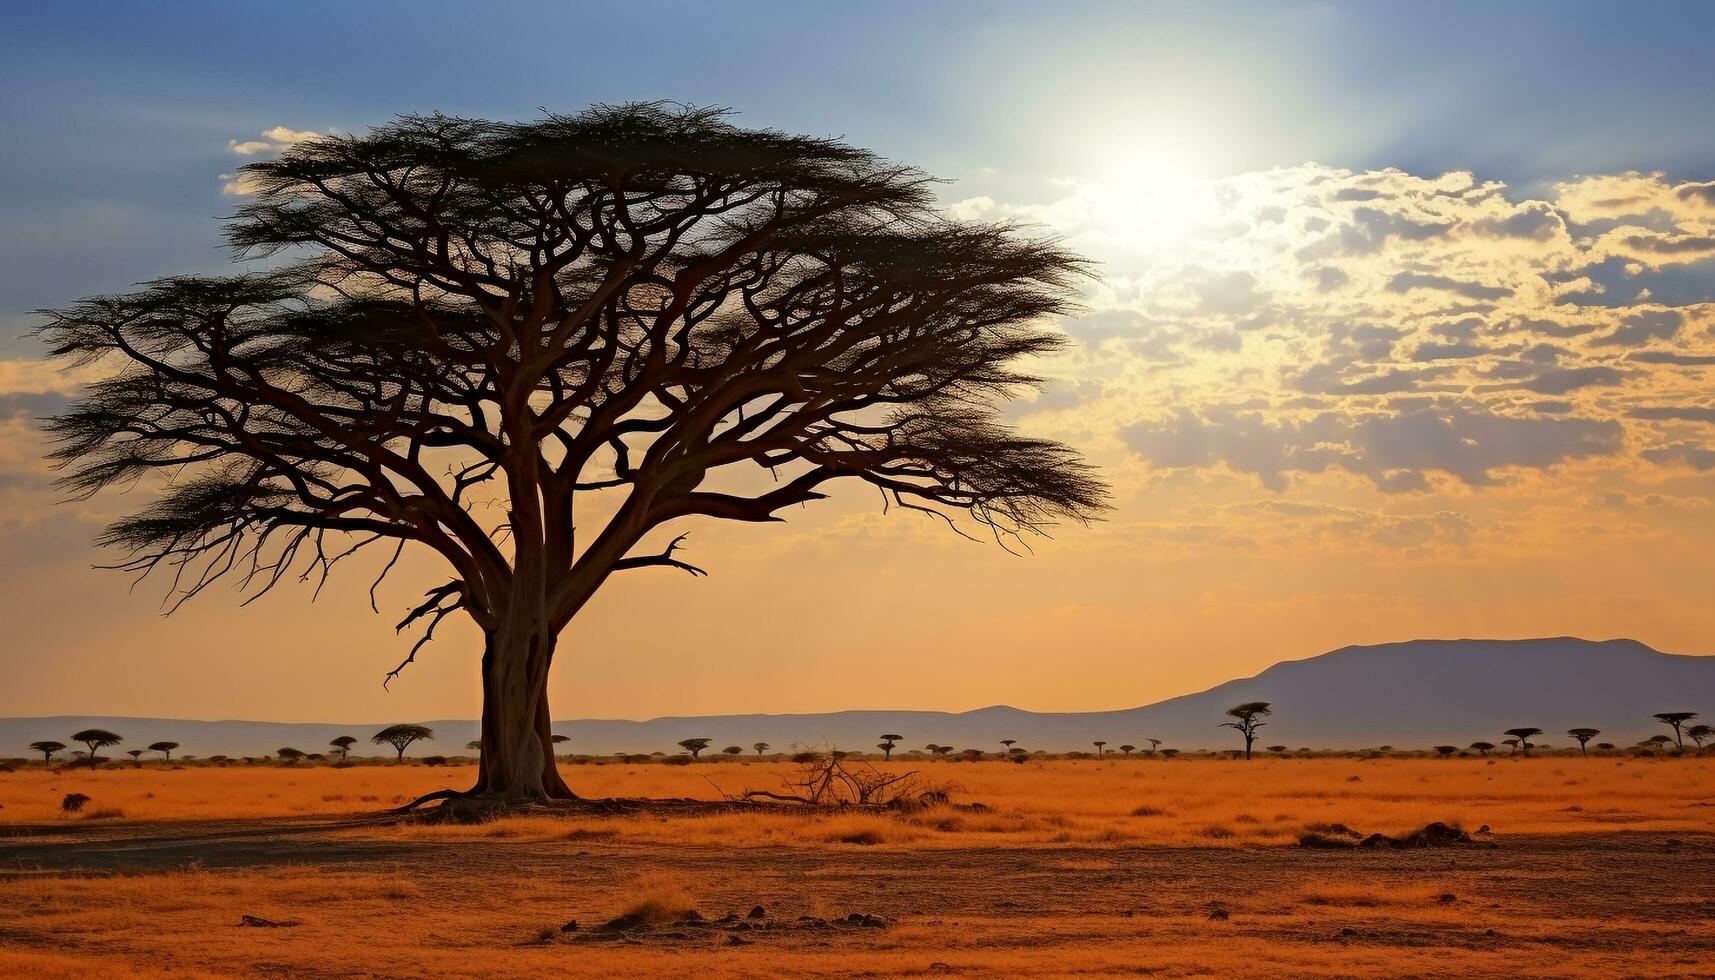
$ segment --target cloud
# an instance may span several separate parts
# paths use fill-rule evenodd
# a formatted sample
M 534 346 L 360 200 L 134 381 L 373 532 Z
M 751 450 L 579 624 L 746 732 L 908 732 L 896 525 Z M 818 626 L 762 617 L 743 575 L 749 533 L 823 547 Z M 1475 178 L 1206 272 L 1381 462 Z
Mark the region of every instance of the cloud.
M 1661 466 L 1685 466 L 1701 472 L 1715 469 L 1715 450 L 1686 442 L 1683 442 L 1644 450 L 1640 455 L 1644 459 Z
M 1335 467 L 1366 477 L 1383 492 L 1420 491 L 1429 488 L 1424 473 L 1441 472 L 1471 486 L 1492 486 L 1499 481 L 1494 471 L 1512 468 L 1543 469 L 1571 460 L 1616 454 L 1622 446 L 1622 430 L 1617 421 L 1576 418 L 1509 417 L 1455 405 L 1419 407 L 1352 417 L 1327 412 L 1307 419 L 1270 420 L 1261 412 L 1194 412 L 1182 409 L 1170 416 L 1134 423 L 1120 433 L 1127 446 L 1159 469 L 1220 465 L 1256 476 L 1269 490 L 1284 490 L 1292 473 L 1317 473 Z
M 246 140 L 232 139 L 228 141 L 228 151 L 242 157 L 261 157 L 277 155 L 294 144 L 322 137 L 327 134 L 310 131 L 295 130 L 282 126 L 276 126 L 260 132 L 259 138 Z M 252 179 L 240 174 L 221 174 L 222 194 L 229 196 L 245 196 L 255 193 L 256 188 Z
M 1508 287 L 1486 286 L 1480 283 L 1456 280 L 1442 275 L 1402 272 L 1393 277 L 1386 287 L 1389 292 L 1405 293 L 1415 289 L 1433 289 L 1451 292 L 1470 298 L 1482 300 L 1503 298 L 1512 295 L 1514 291 Z

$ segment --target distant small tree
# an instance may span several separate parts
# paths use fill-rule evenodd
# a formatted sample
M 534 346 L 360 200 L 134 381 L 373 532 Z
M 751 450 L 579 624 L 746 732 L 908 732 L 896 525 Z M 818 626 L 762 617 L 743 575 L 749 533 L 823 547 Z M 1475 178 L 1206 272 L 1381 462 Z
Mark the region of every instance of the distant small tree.
M 688 738 L 677 742 L 679 746 L 688 752 L 693 759 L 698 758 L 701 751 L 707 748 L 712 742 L 712 738 Z
M 1009 754 L 1013 746 L 1017 744 L 1017 740 L 1008 738 L 1010 739 L 1001 739 L 1000 742 Z
M 559 734 L 553 734 L 550 738 L 552 744 L 563 744 L 571 740 L 570 736 Z
M 1226 714 L 1236 720 L 1226 723 L 1222 723 L 1220 727 L 1234 728 L 1244 737 L 1244 758 L 1248 760 L 1252 758 L 1252 748 L 1257 730 L 1267 724 L 1259 719 L 1271 714 L 1271 703 L 1258 701 L 1240 704 L 1228 710 Z
M 342 760 L 348 759 L 351 747 L 358 741 L 354 736 L 344 735 L 331 739 L 329 745 L 333 747 Z
M 734 757 L 742 754 L 744 750 L 742 746 L 733 745 L 722 748 L 722 753 Z
M 1285 753 L 1288 749 L 1288 747 L 1284 745 L 1273 745 L 1267 747 L 1267 751 L 1277 755 Z
M 1703 747 L 1704 742 L 1715 736 L 1715 729 L 1707 724 L 1699 724 L 1686 728 L 1685 733 L 1686 737 L 1691 738 L 1700 751 Z
M 896 734 L 884 734 L 878 737 L 882 740 L 877 747 L 883 751 L 885 760 L 890 760 L 895 743 L 901 740 L 903 736 Z
M 1173 748 L 1168 748 L 1164 749 L 1160 749 L 1159 752 L 1165 759 L 1171 759 L 1180 754 L 1180 750 Z
M 1524 756 L 1528 757 L 1533 746 L 1529 739 L 1542 733 L 1541 728 L 1529 727 L 1521 727 L 1507 730 L 1503 733 L 1516 739 L 1517 748 Z
M 98 750 L 119 744 L 123 741 L 122 737 L 112 732 L 101 729 L 87 729 L 71 735 L 72 741 L 84 743 L 88 748 L 88 759 L 92 764 L 99 761 Z
M 29 748 L 33 751 L 43 753 L 45 762 L 51 764 L 53 755 L 65 749 L 67 745 L 56 741 L 43 740 L 30 743 Z
M 162 753 L 165 761 L 171 761 L 171 753 L 175 750 L 179 748 L 179 743 L 171 741 L 158 741 L 148 746 L 148 750 Z
M 1516 754 L 1519 743 L 1519 740 L 1515 738 L 1506 738 L 1501 744 L 1509 748 L 1509 754 Z
M 1436 745 L 1433 750 L 1442 758 L 1448 758 L 1453 756 L 1458 750 L 1456 746 L 1448 745 Z
M 1658 735 L 1649 737 L 1638 744 L 1659 749 L 1664 749 L 1666 745 L 1673 742 L 1672 738 L 1666 735 Z
M 1099 740 L 1092 743 L 1097 750 L 1098 757 L 1104 753 L 1104 748 L 1107 743 L 1108 742 Z
M 1161 742 L 1161 740 L 1152 738 L 1147 738 L 1144 740 L 1150 743 L 1149 749 L 1147 751 L 1152 754 L 1155 753 Z
M 1125 755 L 1129 757 L 1132 752 L 1136 750 L 1136 746 L 1128 744 L 1119 746 L 1119 750 Z
M 926 745 L 926 749 L 936 758 L 940 758 L 945 756 L 953 751 L 954 746 L 942 745 L 931 743 Z
M 1674 739 L 1679 749 L 1683 750 L 1683 734 L 1682 729 L 1686 722 L 1697 717 L 1697 712 L 1679 711 L 1658 713 L 1653 716 L 1656 720 L 1671 727 L 1674 733 Z
M 130 750 L 127 750 L 127 754 L 132 758 L 136 767 L 140 768 L 140 758 L 144 753 L 145 750 L 139 749 L 134 749 Z
M 465 748 L 480 755 L 481 749 L 481 744 L 480 740 L 473 740 L 468 742 L 467 741 Z
M 1593 738 L 1600 733 L 1598 729 L 1584 727 L 1567 730 L 1567 735 L 1578 742 L 1582 755 L 1587 757 L 1587 743 Z
M 276 755 L 288 765 L 294 765 L 300 760 L 306 757 L 306 753 L 291 747 L 284 747 L 276 750 Z
M 1476 741 L 1470 744 L 1469 748 L 1478 752 L 1482 757 L 1487 757 L 1489 752 L 1493 750 L 1496 746 L 1492 743 L 1484 741 Z
M 371 739 L 372 743 L 378 745 L 387 744 L 395 748 L 398 762 L 402 763 L 403 755 L 406 749 L 416 741 L 433 739 L 433 731 L 425 726 L 413 724 L 396 724 L 377 732 Z
M 754 743 L 752 747 L 758 756 L 759 758 L 771 747 L 769 743 L 759 741 L 759 742 Z
M 1596 746 L 1599 750 L 1606 751 L 1613 751 L 1616 747 L 1615 743 L 1607 742 L 1599 742 Z

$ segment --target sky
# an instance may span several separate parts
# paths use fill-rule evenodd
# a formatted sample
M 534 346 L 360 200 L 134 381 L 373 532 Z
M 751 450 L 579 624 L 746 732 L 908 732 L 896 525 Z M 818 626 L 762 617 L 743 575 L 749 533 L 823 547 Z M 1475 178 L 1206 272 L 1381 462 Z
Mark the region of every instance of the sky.
M 1019 428 L 1076 445 L 1113 485 L 1115 510 L 1092 528 L 1065 527 L 1023 559 L 848 493 L 770 528 L 695 526 L 690 544 L 710 579 L 647 573 L 614 584 L 567 630 L 550 688 L 556 716 L 569 718 L 886 708 L 1085 710 L 1141 705 L 1345 645 L 1425 637 L 1630 636 L 1672 653 L 1715 653 L 1715 390 L 1715 60 L 1706 55 L 1715 9 L 1703 3 L 940 3 L 316 4 L 4 4 L 0 52 L 0 560 L 0 715 L 82 713 L 337 722 L 476 715 L 476 635 L 449 630 L 386 692 L 379 681 L 410 645 L 369 609 L 361 567 L 312 602 L 307 589 L 283 589 L 248 607 L 217 589 L 163 618 L 164 585 L 102 569 L 91 539 L 128 501 L 64 502 L 52 488 L 35 419 L 66 403 L 80 380 L 42 361 L 31 312 L 162 275 L 229 271 L 218 222 L 243 199 L 232 170 L 312 134 L 355 131 L 411 110 L 510 118 L 643 98 L 729 106 L 740 123 L 843 138 L 942 177 L 942 206 L 961 219 L 1025 221 L 1099 263 L 1078 315 L 1049 324 L 1072 342 L 1041 370 L 1049 386 L 1006 412 Z M 381 591 L 382 613 L 406 609 L 435 572 L 423 558 Z

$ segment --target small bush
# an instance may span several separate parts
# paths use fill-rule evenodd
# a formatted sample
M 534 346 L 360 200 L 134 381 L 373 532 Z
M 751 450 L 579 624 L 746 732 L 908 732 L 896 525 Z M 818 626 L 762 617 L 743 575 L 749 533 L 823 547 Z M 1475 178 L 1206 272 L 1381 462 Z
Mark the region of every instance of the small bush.
M 1157 807 L 1146 805 L 1142 805 L 1135 808 L 1131 811 L 1131 816 L 1138 817 L 1154 817 L 1171 815 L 1165 810 Z

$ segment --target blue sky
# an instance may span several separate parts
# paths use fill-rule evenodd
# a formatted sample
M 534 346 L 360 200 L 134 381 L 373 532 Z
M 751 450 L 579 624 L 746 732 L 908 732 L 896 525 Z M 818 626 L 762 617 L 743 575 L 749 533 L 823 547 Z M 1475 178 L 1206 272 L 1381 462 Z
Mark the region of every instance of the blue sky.
M 1461 4 L 1203 3 L 648 3 L 6 4 L 0 55 L 0 214 L 10 232 L 0 244 L 0 318 L 12 335 L 26 310 L 162 274 L 221 265 L 214 218 L 226 209 L 215 177 L 235 164 L 225 145 L 269 127 L 356 129 L 396 112 L 429 109 L 512 118 L 599 101 L 659 98 L 732 105 L 754 123 L 844 136 L 953 179 L 987 168 L 1027 178 L 1074 172 L 1103 146 L 1090 135 L 1188 119 L 1220 149 L 1199 160 L 1207 169 L 1230 172 L 1314 161 L 1358 169 L 1395 166 L 1420 174 L 1462 168 L 1520 185 L 1580 173 L 1662 168 L 1677 176 L 1715 171 L 1715 60 L 1707 57 L 1715 6 L 1706 4 L 1474 3 Z

